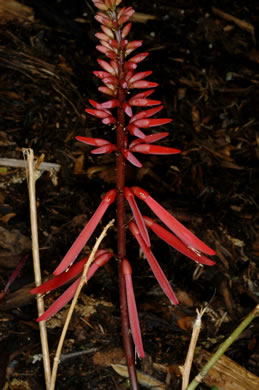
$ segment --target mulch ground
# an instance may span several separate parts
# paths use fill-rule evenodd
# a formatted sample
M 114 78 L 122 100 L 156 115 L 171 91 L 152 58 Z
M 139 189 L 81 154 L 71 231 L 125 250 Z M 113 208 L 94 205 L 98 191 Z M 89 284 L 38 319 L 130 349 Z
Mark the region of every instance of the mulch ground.
M 140 156 L 144 168 L 127 167 L 127 184 L 142 186 L 176 217 L 217 252 L 215 267 L 201 268 L 152 236 L 152 246 L 161 266 L 171 283 L 180 301 L 177 307 L 170 306 L 141 255 L 133 238 L 128 235 L 128 257 L 132 262 L 134 273 L 133 278 L 146 356 L 137 366 L 142 372 L 167 384 L 167 389 L 181 389 L 181 379 L 178 368 L 184 362 L 197 309 L 209 304 L 198 343 L 199 350 L 213 352 L 258 303 L 258 198 L 259 52 L 257 48 L 259 19 L 259 6 L 250 1 L 229 1 L 161 0 L 153 2 L 145 0 L 131 4 L 137 12 L 130 39 L 143 39 L 143 49 L 151 53 L 141 66 L 141 70 L 153 70 L 152 80 L 160 84 L 153 98 L 162 100 L 165 107 L 161 116 L 173 118 L 173 122 L 162 129 L 171 133 L 164 145 L 182 149 L 182 154 L 170 157 Z M 101 102 L 103 98 L 97 90 L 99 82 L 91 72 L 98 69 L 95 33 L 98 29 L 91 0 L 20 1 L 17 14 L 11 14 L 6 1 L 0 0 L 0 102 L 0 136 L 1 158 L 23 160 L 22 148 L 33 148 L 36 158 L 45 155 L 45 161 L 60 164 L 57 183 L 45 172 L 37 181 L 38 227 L 43 278 L 50 275 L 101 201 L 101 196 L 115 185 L 114 155 L 96 157 L 90 154 L 91 148 L 74 141 L 76 135 L 114 139 L 114 132 L 83 112 L 90 98 Z M 42 362 L 36 359 L 41 352 L 35 299 L 28 292 L 34 286 L 31 250 L 28 193 L 24 169 L 4 166 L 0 168 L 0 289 L 4 289 L 9 277 L 24 255 L 30 254 L 21 271 L 0 304 L 0 386 L 9 383 L 9 389 L 44 389 Z M 112 261 L 95 275 L 83 291 L 67 335 L 57 378 L 57 389 L 127 389 L 126 381 L 111 368 L 111 364 L 124 364 L 121 335 L 117 271 L 116 261 Z M 255 375 L 259 375 L 258 348 L 259 323 L 256 319 L 228 350 L 227 356 Z M 67 307 L 48 324 L 50 351 L 53 357 L 67 310 Z M 102 246 L 116 249 L 116 229 L 112 228 Z M 116 210 L 112 207 L 99 226 L 97 236 Z M 46 306 L 60 295 L 60 291 L 46 296 Z M 83 252 L 88 254 L 95 240 L 94 236 Z M 198 368 L 195 362 L 190 376 L 197 374 Z M 199 389 L 210 389 L 205 383 Z

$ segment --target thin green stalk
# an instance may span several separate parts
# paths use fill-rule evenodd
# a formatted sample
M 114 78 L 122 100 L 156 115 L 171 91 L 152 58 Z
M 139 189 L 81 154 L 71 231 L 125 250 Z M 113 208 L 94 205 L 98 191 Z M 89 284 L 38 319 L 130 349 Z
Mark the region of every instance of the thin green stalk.
M 207 363 L 200 372 L 193 380 L 189 385 L 187 389 L 188 390 L 192 390 L 196 388 L 207 374 L 208 374 L 209 370 L 214 366 L 219 359 L 226 351 L 229 347 L 239 336 L 244 330 L 253 320 L 255 318 L 259 311 L 259 305 L 257 305 L 252 311 L 241 323 L 225 341 L 219 348 L 216 352 Z

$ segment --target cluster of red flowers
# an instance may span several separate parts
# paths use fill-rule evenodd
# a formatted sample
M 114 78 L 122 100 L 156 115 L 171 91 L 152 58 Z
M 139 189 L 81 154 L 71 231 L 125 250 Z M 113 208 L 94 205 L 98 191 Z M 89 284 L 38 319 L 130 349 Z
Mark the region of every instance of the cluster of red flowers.
M 98 32 L 96 36 L 101 43 L 95 48 L 109 58 L 108 62 L 101 59 L 96 60 L 103 70 L 94 71 L 94 75 L 101 79 L 104 85 L 99 87 L 99 91 L 109 96 L 110 100 L 100 103 L 89 100 L 93 108 L 87 108 L 85 112 L 101 119 L 102 123 L 108 125 L 118 125 L 118 118 L 110 110 L 120 107 L 128 118 L 128 123 L 124 128 L 124 146 L 118 150 L 118 146 L 102 138 L 76 137 L 77 140 L 96 147 L 92 150 L 92 154 L 102 154 L 116 151 L 122 154 L 126 160 L 138 167 L 142 166 L 141 162 L 135 157 L 134 153 L 165 155 L 179 153 L 178 149 L 152 144 L 166 137 L 169 133 L 163 132 L 146 135 L 142 130 L 169 123 L 172 119 L 164 118 L 149 119 L 163 109 L 161 101 L 148 99 L 158 84 L 144 79 L 153 73 L 151 71 L 135 72 L 139 63 L 147 57 L 148 53 L 144 52 L 128 58 L 131 53 L 142 45 L 142 41 L 130 41 L 126 40 L 131 28 L 131 23 L 127 22 L 134 12 L 132 7 L 117 9 L 122 0 L 92 0 L 95 6 L 100 10 L 95 17 L 100 24 L 102 32 Z M 138 187 L 124 187 L 124 195 L 132 211 L 134 219 L 127 225 L 130 231 L 136 239 L 144 254 L 155 277 L 172 304 L 177 304 L 178 301 L 166 277 L 151 250 L 151 245 L 148 232 L 148 227 L 158 236 L 178 251 L 198 263 L 206 265 L 214 265 L 213 261 L 204 255 L 215 255 L 214 251 L 205 244 L 171 215 L 144 190 Z M 109 206 L 116 200 L 117 190 L 112 188 L 103 198 L 99 206 L 87 224 L 54 272 L 55 278 L 32 290 L 34 294 L 50 291 L 60 286 L 79 275 L 82 271 L 87 258 L 82 259 L 78 264 L 72 265 L 94 231 Z M 132 335 L 138 356 L 143 357 L 144 353 L 131 276 L 132 272 L 128 259 L 122 258 L 122 269 L 126 287 L 129 319 Z M 48 309 L 38 320 L 46 320 L 64 306 L 73 296 L 80 281 L 80 276 Z M 88 281 L 98 268 L 105 264 L 113 255 L 109 250 L 98 250 L 95 259 L 87 274 Z M 137 204 L 135 196 L 146 203 L 156 216 L 167 226 L 168 230 L 146 216 L 142 216 Z M 133 114 L 133 107 L 151 107 L 156 106 Z M 147 89 L 131 97 L 129 93 L 133 89 Z M 128 135 L 135 138 L 128 144 Z

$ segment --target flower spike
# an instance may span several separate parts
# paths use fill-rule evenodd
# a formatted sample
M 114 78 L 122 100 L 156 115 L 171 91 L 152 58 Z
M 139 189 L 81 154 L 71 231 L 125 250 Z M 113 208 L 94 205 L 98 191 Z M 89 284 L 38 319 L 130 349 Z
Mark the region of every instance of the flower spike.
M 127 301 L 128 311 L 131 331 L 137 353 L 140 358 L 144 358 L 144 350 L 142 340 L 140 327 L 139 323 L 137 310 L 134 293 L 131 274 L 132 274 L 132 270 L 130 264 L 126 258 L 123 258 L 122 263 L 122 271 L 124 278 L 126 287 Z
M 150 196 L 148 192 L 139 187 L 132 187 L 132 190 L 135 195 L 146 203 L 150 208 L 165 225 L 172 231 L 189 247 L 195 249 L 208 255 L 215 255 L 215 252 L 204 243 L 198 238 L 175 218 L 157 202 Z
M 155 257 L 151 251 L 151 250 L 145 243 L 143 239 L 135 222 L 131 221 L 129 224 L 129 229 L 133 235 L 137 240 L 140 246 L 143 251 L 146 258 L 160 286 L 169 299 L 171 303 L 175 305 L 179 303 L 174 292 L 173 291 L 165 275 L 159 265 Z
M 101 219 L 109 206 L 113 203 L 116 197 L 116 193 L 117 193 L 115 189 L 111 190 L 104 196 L 102 201 L 97 209 L 85 227 L 79 235 L 63 259 L 59 265 L 54 272 L 54 275 L 57 275 L 66 270 L 66 268 L 74 262 L 78 255 L 86 244 Z

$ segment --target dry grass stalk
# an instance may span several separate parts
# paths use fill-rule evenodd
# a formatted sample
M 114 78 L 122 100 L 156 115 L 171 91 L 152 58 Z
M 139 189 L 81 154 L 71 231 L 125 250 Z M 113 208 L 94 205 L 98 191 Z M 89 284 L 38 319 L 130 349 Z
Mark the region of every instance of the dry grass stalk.
M 23 152 L 28 164 L 27 167 L 27 176 L 29 197 L 30 207 L 31 231 L 32 239 L 32 251 L 34 271 L 35 281 L 36 286 L 39 286 L 42 282 L 41 277 L 41 273 L 39 252 L 38 233 L 37 218 L 36 195 L 35 183 L 37 179 L 37 172 L 34 168 L 34 154 L 32 149 L 24 149 Z M 45 375 L 46 389 L 49 390 L 51 372 L 49 354 L 48 342 L 46 326 L 45 322 L 39 323 L 41 343 L 43 358 L 44 373 Z M 44 299 L 39 293 L 37 296 L 37 301 L 38 315 L 43 314 L 44 310 Z

